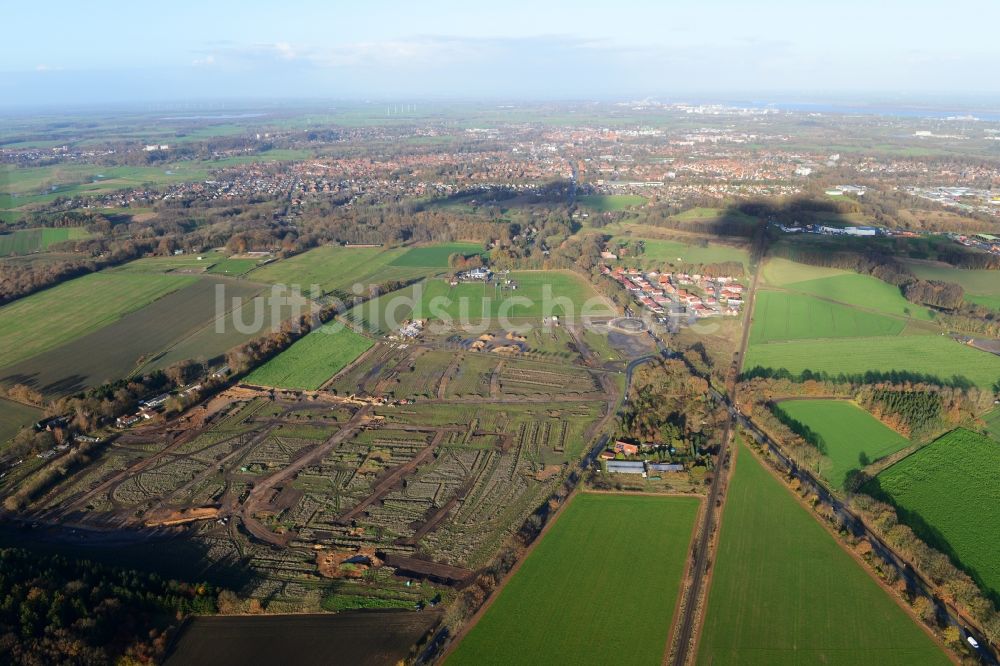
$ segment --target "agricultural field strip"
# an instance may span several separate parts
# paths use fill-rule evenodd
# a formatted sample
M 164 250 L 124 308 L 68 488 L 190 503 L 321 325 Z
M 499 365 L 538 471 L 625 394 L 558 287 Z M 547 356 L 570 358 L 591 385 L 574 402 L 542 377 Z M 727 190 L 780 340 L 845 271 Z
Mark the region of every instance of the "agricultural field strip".
M 945 336 L 905 336 L 891 337 L 826 339 L 822 340 L 796 340 L 750 345 L 744 367 L 748 372 L 757 367 L 787 370 L 794 375 L 809 371 L 835 378 L 842 374 L 851 377 L 861 377 L 870 372 L 896 375 L 962 385 L 970 383 L 984 389 L 990 389 L 1000 375 L 1000 357 L 962 345 Z
M 575 496 L 479 620 L 445 661 L 447 665 L 524 663 L 633 664 L 659 663 L 663 656 L 699 502 L 698 498 L 611 495 L 582 493 Z M 607 632 L 608 618 L 630 618 Z M 614 561 L 630 560 L 631 566 L 613 566 Z M 579 572 L 588 572 L 587 584 L 581 584 Z
M 778 408 L 792 418 L 804 425 L 821 438 L 822 451 L 830 463 L 828 469 L 823 470 L 823 476 L 836 488 L 841 489 L 849 471 L 862 469 L 886 456 L 910 446 L 910 441 L 883 424 L 866 411 L 852 402 L 841 400 L 786 400 L 778 403 Z
M 0 381 L 27 384 L 47 395 L 64 395 L 107 381 L 129 376 L 143 367 L 154 365 L 172 349 L 209 331 L 215 336 L 214 323 L 217 319 L 215 286 L 218 278 L 204 278 L 163 296 L 141 308 L 123 315 L 120 319 L 56 347 L 9 366 L 0 375 Z M 227 286 L 231 295 L 253 296 L 258 290 L 252 284 L 241 282 Z
M 139 309 L 172 292 L 194 283 L 198 278 L 185 276 L 145 275 L 119 275 L 108 273 L 92 273 L 0 307 L 0 367 L 5 367 L 108 325 L 129 313 Z
M 818 663 L 868 664 L 875 666 L 949 663 L 948 658 L 905 611 L 871 577 L 763 466 L 744 444 L 740 443 L 721 524 L 718 548 L 697 659 L 697 664 L 785 664 Z
M 762 290 L 758 293 L 754 313 L 754 324 L 751 329 L 751 344 L 765 344 L 769 342 L 783 340 L 859 337 L 895 336 L 903 332 L 905 320 L 880 313 L 797 292 Z

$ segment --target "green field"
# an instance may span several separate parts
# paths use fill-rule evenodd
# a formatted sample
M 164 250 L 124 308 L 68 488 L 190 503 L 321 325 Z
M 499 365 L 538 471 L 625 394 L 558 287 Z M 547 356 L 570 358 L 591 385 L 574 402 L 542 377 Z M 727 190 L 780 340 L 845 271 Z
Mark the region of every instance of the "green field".
M 697 662 L 705 666 L 737 664 L 832 664 L 885 666 L 950 663 L 932 640 L 842 548 L 775 478 L 762 467 L 747 447 L 741 444 L 721 525 L 721 531 Z
M 179 162 L 181 163 L 153 167 L 145 166 L 106 166 L 83 164 L 61 165 L 45 167 L 5 168 L 3 175 L 3 189 L 0 193 L 0 209 L 11 209 L 31 204 L 46 203 L 58 197 L 99 194 L 147 184 L 161 185 L 202 179 L 208 176 L 208 170 L 203 164 L 195 162 Z
M 20 429 L 37 421 L 43 416 L 42 410 L 15 402 L 0 398 L 0 455 L 3 454 L 2 445 L 13 437 Z
M 901 380 L 918 377 L 941 383 L 959 385 L 971 384 L 989 390 L 1000 378 L 1000 357 L 960 344 L 945 336 L 934 335 L 904 336 L 893 337 L 855 338 L 819 340 L 802 340 L 750 345 L 744 367 L 747 372 L 759 367 L 776 370 L 783 369 L 797 377 L 807 370 L 834 379 L 840 376 L 860 378 L 867 373 L 894 375 Z
M 0 368 L 30 357 L 103 327 L 167 294 L 190 284 L 198 278 L 164 275 L 95 273 L 78 278 L 11 303 L 0 308 Z
M 997 471 L 1000 467 L 1000 443 L 967 430 L 957 429 L 922 448 L 880 473 L 865 489 L 875 496 L 887 500 L 897 507 L 901 521 L 910 526 L 919 537 L 933 547 L 947 554 L 957 566 L 968 572 L 994 599 L 1000 598 L 1000 560 L 996 557 L 1000 542 L 1000 485 L 997 481 Z
M 322 384 L 373 345 L 370 340 L 339 324 L 332 324 L 315 330 L 296 342 L 289 348 L 249 374 L 245 381 L 251 384 L 284 388 L 312 390 L 318 389 Z
M 827 301 L 803 294 L 762 290 L 757 294 L 750 340 L 754 345 L 776 341 L 827 338 L 894 336 L 902 332 L 905 326 L 905 321 Z
M 821 471 L 822 476 L 836 488 L 841 488 L 849 471 L 853 469 L 862 469 L 869 464 L 910 445 L 908 440 L 879 421 L 868 412 L 851 402 L 839 400 L 791 400 L 781 402 L 778 408 L 793 419 L 806 426 L 820 439 L 815 443 L 830 462 Z
M 1000 296 L 1000 271 L 984 270 L 966 270 L 953 267 L 946 264 L 914 261 L 906 263 L 907 267 L 921 279 L 951 282 L 960 284 L 968 294 L 987 296 Z
M 668 266 L 694 265 L 727 262 L 748 263 L 748 255 L 743 249 L 720 244 L 686 244 L 674 241 L 626 236 L 613 236 L 608 245 L 613 248 L 620 242 L 643 240 L 645 251 L 636 257 L 621 257 L 617 263 L 630 266 L 661 269 Z
M 148 257 L 140 258 L 117 267 L 106 269 L 105 273 L 164 273 L 168 272 L 187 273 L 199 273 L 206 272 L 214 263 L 223 261 L 226 257 L 222 252 L 210 251 L 201 254 L 192 253 L 179 255 Z
M 62 228 L 43 228 L 21 229 L 17 230 L 12 233 L 0 235 L 0 256 L 21 255 L 47 251 L 52 244 L 86 238 L 90 235 L 81 227 L 64 227 Z
M 317 285 L 322 293 L 336 293 L 346 297 L 354 294 L 354 285 L 362 285 L 361 293 L 365 293 L 369 286 L 383 283 L 389 280 L 409 280 L 431 274 L 438 271 L 422 267 L 392 265 L 394 261 L 407 251 L 401 248 L 387 249 L 376 247 L 345 247 L 329 245 L 319 247 L 285 260 L 274 262 L 258 269 L 252 274 L 255 281 L 299 286 L 303 294 L 309 294 L 315 297 L 320 294 L 312 294 L 312 285 Z
M 599 212 L 618 212 L 645 205 L 647 201 L 645 197 L 634 195 L 582 195 L 577 198 L 577 202 L 581 205 Z
M 227 258 L 219 260 L 208 269 L 209 273 L 238 276 L 246 273 L 258 266 L 259 262 L 255 259 L 236 259 Z
M 450 666 L 466 664 L 657 664 L 662 662 L 699 502 L 693 498 L 583 494 L 574 498 L 479 621 L 445 662 Z
M 1000 296 L 970 295 L 966 294 L 965 300 L 971 303 L 997 311 L 1000 311 Z
M 795 283 L 843 275 L 850 275 L 849 271 L 838 269 L 809 265 L 781 258 L 769 258 L 762 266 L 761 271 L 763 282 L 773 287 L 784 287 Z
M 899 288 L 870 276 L 851 273 L 793 283 L 786 287 L 790 290 L 800 292 L 854 306 L 892 315 L 910 317 L 921 320 L 933 320 L 933 312 L 929 309 L 907 301 L 900 292 Z
M 998 441 L 1000 441 L 1000 407 L 996 407 L 982 418 L 986 422 L 988 431 L 991 436 Z
M 540 319 L 544 316 L 554 315 L 566 319 L 579 319 L 581 315 L 602 316 L 611 314 L 610 307 L 584 279 L 568 271 L 524 271 L 511 273 L 508 277 L 517 283 L 516 291 L 502 285 L 504 276 L 489 283 L 478 282 L 461 283 L 453 287 L 444 279 L 430 279 L 394 293 L 385 295 L 355 307 L 344 315 L 351 321 L 375 333 L 385 333 L 397 329 L 406 319 L 428 319 L 460 325 L 465 322 L 499 321 L 502 315 L 511 320 Z
M 466 256 L 484 253 L 483 245 L 474 243 L 449 243 L 408 249 L 405 253 L 393 259 L 389 264 L 393 266 L 437 268 L 445 269 L 449 267 L 449 257 L 456 253 Z

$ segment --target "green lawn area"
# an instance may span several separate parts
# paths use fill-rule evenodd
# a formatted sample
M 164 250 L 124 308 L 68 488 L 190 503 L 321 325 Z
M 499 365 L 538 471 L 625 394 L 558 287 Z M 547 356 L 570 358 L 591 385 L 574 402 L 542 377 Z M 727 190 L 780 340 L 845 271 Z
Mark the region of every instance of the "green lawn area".
M 625 265 L 661 269 L 668 266 L 692 265 L 725 262 L 730 261 L 748 264 L 748 255 L 743 249 L 720 244 L 685 244 L 677 241 L 643 238 L 636 236 L 613 236 L 609 244 L 612 249 L 620 242 L 644 240 L 645 251 L 636 257 L 622 257 L 617 263 Z
M 393 266 L 438 268 L 445 269 L 449 267 L 449 257 L 453 254 L 457 253 L 467 256 L 484 253 L 483 245 L 475 243 L 449 243 L 420 247 L 411 248 L 401 255 L 393 259 L 389 264 Z
M 63 228 L 42 228 L 20 229 L 8 234 L 0 234 L 0 256 L 21 255 L 45 251 L 53 244 L 73 240 L 83 239 L 90 235 L 83 227 L 65 227 Z
M 486 320 L 500 322 L 501 315 L 511 320 L 537 319 L 539 324 L 542 317 L 554 315 L 564 319 L 579 319 L 581 315 L 602 316 L 611 314 L 610 308 L 585 279 L 568 271 L 513 271 L 509 276 L 519 287 L 515 290 L 503 286 L 503 276 L 490 283 L 477 282 L 461 283 L 453 288 L 445 279 L 433 278 L 357 306 L 345 314 L 348 319 L 374 333 L 386 333 L 396 329 L 407 319 L 427 319 L 459 325 L 464 322 L 477 323 Z
M 822 300 L 803 294 L 762 290 L 757 293 L 750 340 L 754 345 L 781 340 L 858 337 L 894 336 L 902 332 L 905 326 L 905 321 Z
M 659 664 L 663 658 L 699 501 L 693 498 L 589 494 L 577 494 L 486 612 L 446 661 L 447 666 L 503 664 Z
M 123 316 L 171 292 L 193 283 L 198 278 L 166 275 L 95 273 L 75 279 L 0 307 L 0 368 L 62 344 L 114 322 Z
M 901 520 L 912 528 L 921 539 L 947 555 L 991 594 L 995 601 L 1000 597 L 1000 559 L 996 556 L 1000 545 L 1000 485 L 997 481 L 997 471 L 1000 467 L 1000 443 L 967 430 L 957 429 L 922 448 L 882 472 L 865 488 L 874 495 L 896 505 Z
M 347 247 L 325 245 L 287 259 L 271 263 L 255 271 L 252 276 L 255 281 L 299 286 L 303 294 L 319 296 L 311 293 L 313 285 L 317 285 L 322 293 L 337 293 L 345 297 L 353 294 L 353 287 L 357 284 L 363 285 L 362 292 L 372 285 L 381 284 L 389 280 L 409 280 L 438 272 L 434 269 L 410 266 L 397 266 L 391 263 L 407 251 L 401 248 L 389 249 L 374 247 Z
M 760 464 L 747 447 L 741 444 L 723 518 L 697 663 L 706 666 L 737 664 L 831 664 L 887 666 L 908 666 L 951 663 L 933 641 L 803 507 Z
M 248 375 L 245 381 L 252 384 L 285 388 L 312 390 L 317 389 L 327 380 L 373 345 L 370 340 L 339 324 L 329 324 L 310 333 Z
M 41 418 L 43 414 L 42 410 L 15 402 L 0 398 L 0 453 L 2 453 L 2 444 L 10 440 L 22 427 L 32 424 Z
M 598 212 L 615 212 L 645 205 L 647 201 L 645 197 L 634 195 L 582 195 L 577 198 L 577 202 L 581 205 Z
M 895 374 L 900 381 L 917 375 L 940 382 L 960 385 L 970 383 L 987 390 L 1000 380 L 1000 357 L 960 344 L 945 336 L 934 335 L 904 336 L 892 337 L 854 338 L 818 340 L 800 340 L 750 345 L 744 367 L 749 372 L 756 367 L 786 370 L 794 376 L 810 371 L 834 379 L 841 375 L 860 378 L 867 373 Z
M 910 441 L 888 427 L 862 408 L 851 402 L 839 400 L 790 400 L 779 403 L 779 409 L 787 415 L 810 429 L 819 439 L 814 443 L 825 455 L 829 462 L 821 471 L 822 476 L 836 488 L 842 488 L 847 474 L 851 469 L 862 469 L 869 464 L 910 445 Z

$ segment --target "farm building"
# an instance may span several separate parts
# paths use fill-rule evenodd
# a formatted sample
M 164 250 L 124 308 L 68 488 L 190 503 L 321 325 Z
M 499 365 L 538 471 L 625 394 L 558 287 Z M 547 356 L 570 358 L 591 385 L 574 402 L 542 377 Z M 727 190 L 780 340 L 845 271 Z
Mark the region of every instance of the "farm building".
M 606 470 L 610 473 L 635 474 L 645 475 L 645 463 L 641 461 L 621 461 L 614 460 L 606 462 Z
M 648 464 L 650 472 L 680 472 L 684 470 L 684 466 L 679 463 L 660 463 L 650 462 Z

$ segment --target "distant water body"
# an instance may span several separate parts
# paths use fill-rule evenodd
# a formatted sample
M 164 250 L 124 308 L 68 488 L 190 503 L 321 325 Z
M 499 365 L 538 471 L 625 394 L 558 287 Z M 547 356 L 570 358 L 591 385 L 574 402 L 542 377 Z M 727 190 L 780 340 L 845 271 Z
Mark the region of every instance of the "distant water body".
M 986 121 L 1000 121 L 1000 111 L 993 109 L 972 109 L 968 108 L 958 109 L 939 106 L 934 107 L 878 105 L 859 105 L 827 103 L 784 102 L 770 103 L 758 102 L 740 102 L 741 105 L 748 105 L 760 108 L 771 108 L 787 111 L 806 113 L 891 116 L 911 118 L 945 119 L 969 116 Z

